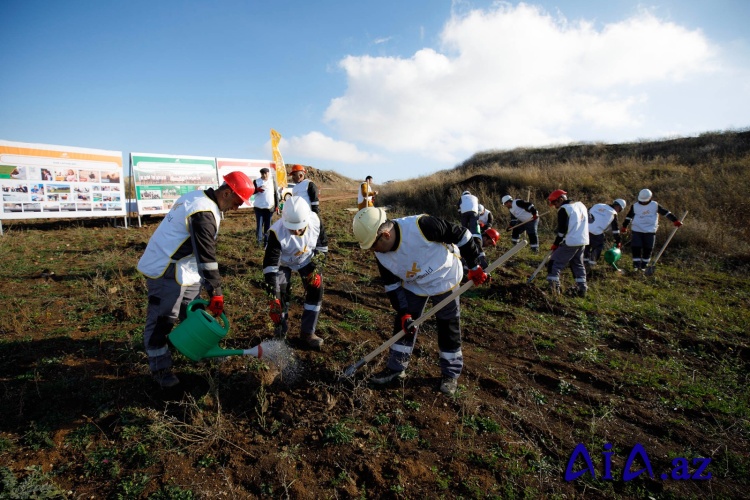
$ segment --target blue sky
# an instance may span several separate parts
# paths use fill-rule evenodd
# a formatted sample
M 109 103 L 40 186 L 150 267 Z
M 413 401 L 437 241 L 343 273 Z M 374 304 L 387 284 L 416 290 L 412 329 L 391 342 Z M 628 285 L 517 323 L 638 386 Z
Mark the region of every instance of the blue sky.
M 613 143 L 750 127 L 750 0 L 565 1 L 515 2 L 424 0 L 209 1 L 133 0 L 0 0 L 2 77 L 0 81 L 0 139 L 123 151 L 125 158 L 132 152 L 258 159 L 271 159 L 269 131 L 274 127 L 283 137 L 280 149 L 286 163 L 303 163 L 358 179 L 373 175 L 376 182 L 414 178 L 455 166 L 478 151 L 587 142 Z

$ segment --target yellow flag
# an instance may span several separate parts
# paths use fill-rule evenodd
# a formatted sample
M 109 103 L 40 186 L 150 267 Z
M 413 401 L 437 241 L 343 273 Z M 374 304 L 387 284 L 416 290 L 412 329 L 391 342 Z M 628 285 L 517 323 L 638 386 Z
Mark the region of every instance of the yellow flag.
M 283 189 L 288 186 L 286 168 L 278 146 L 282 136 L 272 128 L 270 132 L 271 137 L 273 160 L 276 166 L 276 178 L 278 187 Z

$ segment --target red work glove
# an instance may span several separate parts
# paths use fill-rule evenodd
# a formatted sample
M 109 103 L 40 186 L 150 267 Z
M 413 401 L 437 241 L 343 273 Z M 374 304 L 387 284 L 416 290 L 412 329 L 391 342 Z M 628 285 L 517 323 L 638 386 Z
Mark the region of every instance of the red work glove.
M 617 246 L 618 249 L 621 249 L 622 247 L 622 243 L 620 242 L 618 242 L 616 246 Z
M 486 225 L 482 222 L 479 222 L 479 226 L 480 228 L 484 228 L 485 226 Z
M 280 299 L 269 300 L 269 315 L 273 323 L 277 325 L 281 323 L 282 319 L 282 307 Z
M 673 221 L 675 222 L 673 223 L 675 227 L 680 227 L 684 224 L 679 220 L 675 220 L 677 221 Z
M 210 300 L 207 308 L 209 312 L 210 312 L 215 316 L 219 316 L 223 313 L 224 307 L 224 302 L 223 295 L 214 295 Z
M 538 214 L 533 214 L 532 220 L 537 220 L 538 218 Z
M 415 334 L 417 330 L 416 326 L 414 326 L 414 322 L 410 314 L 405 314 L 401 316 L 401 322 L 402 330 L 409 334 Z
M 262 193 L 266 190 L 262 187 L 257 187 L 255 190 L 256 193 Z
M 475 285 L 480 285 L 484 283 L 488 280 L 488 275 L 482 270 L 481 266 L 476 266 L 475 268 L 471 269 L 467 275 L 468 279 L 472 280 Z
M 622 235 L 623 234 L 626 234 L 628 232 L 628 228 L 623 226 L 620 231 Z
M 554 244 L 552 245 L 551 245 L 550 249 L 551 251 L 555 251 L 558 247 L 559 246 Z
M 314 272 L 309 274 L 306 278 L 308 285 L 314 288 L 320 288 L 322 280 L 320 274 Z

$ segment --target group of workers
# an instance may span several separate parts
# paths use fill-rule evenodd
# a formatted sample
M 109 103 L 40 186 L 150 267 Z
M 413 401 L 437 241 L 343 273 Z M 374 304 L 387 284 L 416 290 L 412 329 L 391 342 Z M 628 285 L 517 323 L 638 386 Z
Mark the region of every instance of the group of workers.
M 229 172 L 219 188 L 194 191 L 179 198 L 151 237 L 137 268 L 147 277 L 148 303 L 144 342 L 152 377 L 163 389 L 180 383 L 173 370 L 167 335 L 186 316 L 187 306 L 205 289 L 209 297 L 207 310 L 217 317 L 225 311 L 216 247 L 222 211 L 236 210 L 256 193 L 262 212 L 256 211 L 258 241 L 264 243 L 263 275 L 269 295 L 269 314 L 276 337 L 285 338 L 289 329 L 288 308 L 291 301 L 292 271 L 300 274 L 305 293 L 299 340 L 307 348 L 320 349 L 324 341 L 316 333 L 324 292 L 322 269 L 328 250 L 326 233 L 319 216 L 318 187 L 306 177 L 303 165 L 293 165 L 291 175 L 296 184 L 277 221 L 270 225 L 270 214 L 279 204 L 266 170 L 255 182 L 242 172 Z M 465 276 L 477 286 L 487 282 L 485 246 L 496 245 L 501 235 L 492 227 L 495 218 L 466 190 L 460 197 L 461 225 L 428 214 L 390 219 L 383 208 L 373 206 L 377 191 L 372 189 L 372 179 L 369 175 L 358 191 L 358 210 L 351 229 L 361 248 L 372 252 L 394 313 L 393 333 L 405 332 L 391 347 L 385 368 L 371 376 L 370 383 L 381 386 L 405 377 L 418 332 L 417 322 L 429 301 L 435 304 L 449 297 Z M 634 268 L 644 268 L 653 248 L 659 213 L 680 226 L 680 221 L 651 198 L 651 192 L 644 189 L 626 217 L 622 230 L 617 230 L 617 215 L 626 205 L 619 198 L 611 205 L 596 204 L 589 213 L 582 203 L 568 200 L 566 191 L 556 190 L 547 199 L 558 211 L 558 226 L 547 278 L 553 291 L 559 292 L 559 273 L 570 264 L 580 294 L 587 292 L 583 250 L 592 243 L 586 259 L 597 260 L 604 242 L 603 233 L 610 224 L 617 241 L 632 221 Z M 459 301 L 458 294 L 436 313 L 441 392 L 453 396 L 463 367 Z M 502 203 L 510 210 L 512 241 L 517 243 L 524 232 L 528 234 L 533 252 L 538 252 L 538 212 L 532 203 L 503 196 Z

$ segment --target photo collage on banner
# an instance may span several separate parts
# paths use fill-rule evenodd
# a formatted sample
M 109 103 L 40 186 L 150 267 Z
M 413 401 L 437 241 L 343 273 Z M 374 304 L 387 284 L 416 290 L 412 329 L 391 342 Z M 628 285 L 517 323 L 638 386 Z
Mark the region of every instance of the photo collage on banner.
M 2 193 L 2 203 L 0 207 L 0 219 L 65 218 L 107 216 L 125 216 L 125 190 L 122 160 L 122 152 L 63 146 L 5 141 L 0 141 L 0 189 Z
M 215 158 L 194 156 L 180 156 L 140 153 L 131 153 L 131 161 L 132 173 L 139 215 L 168 213 L 175 201 L 182 195 L 192 191 L 218 187 L 216 164 Z
M 252 181 L 261 177 L 260 170 L 263 168 L 269 168 L 270 172 L 269 180 L 273 181 L 275 187 L 275 164 L 267 160 L 255 160 L 239 159 L 217 158 L 217 163 L 219 180 L 223 183 L 223 177 L 229 173 L 235 171 L 240 171 L 246 174 Z M 256 195 L 251 196 L 250 203 L 243 204 L 240 209 L 251 208 L 255 205 L 253 203 Z

